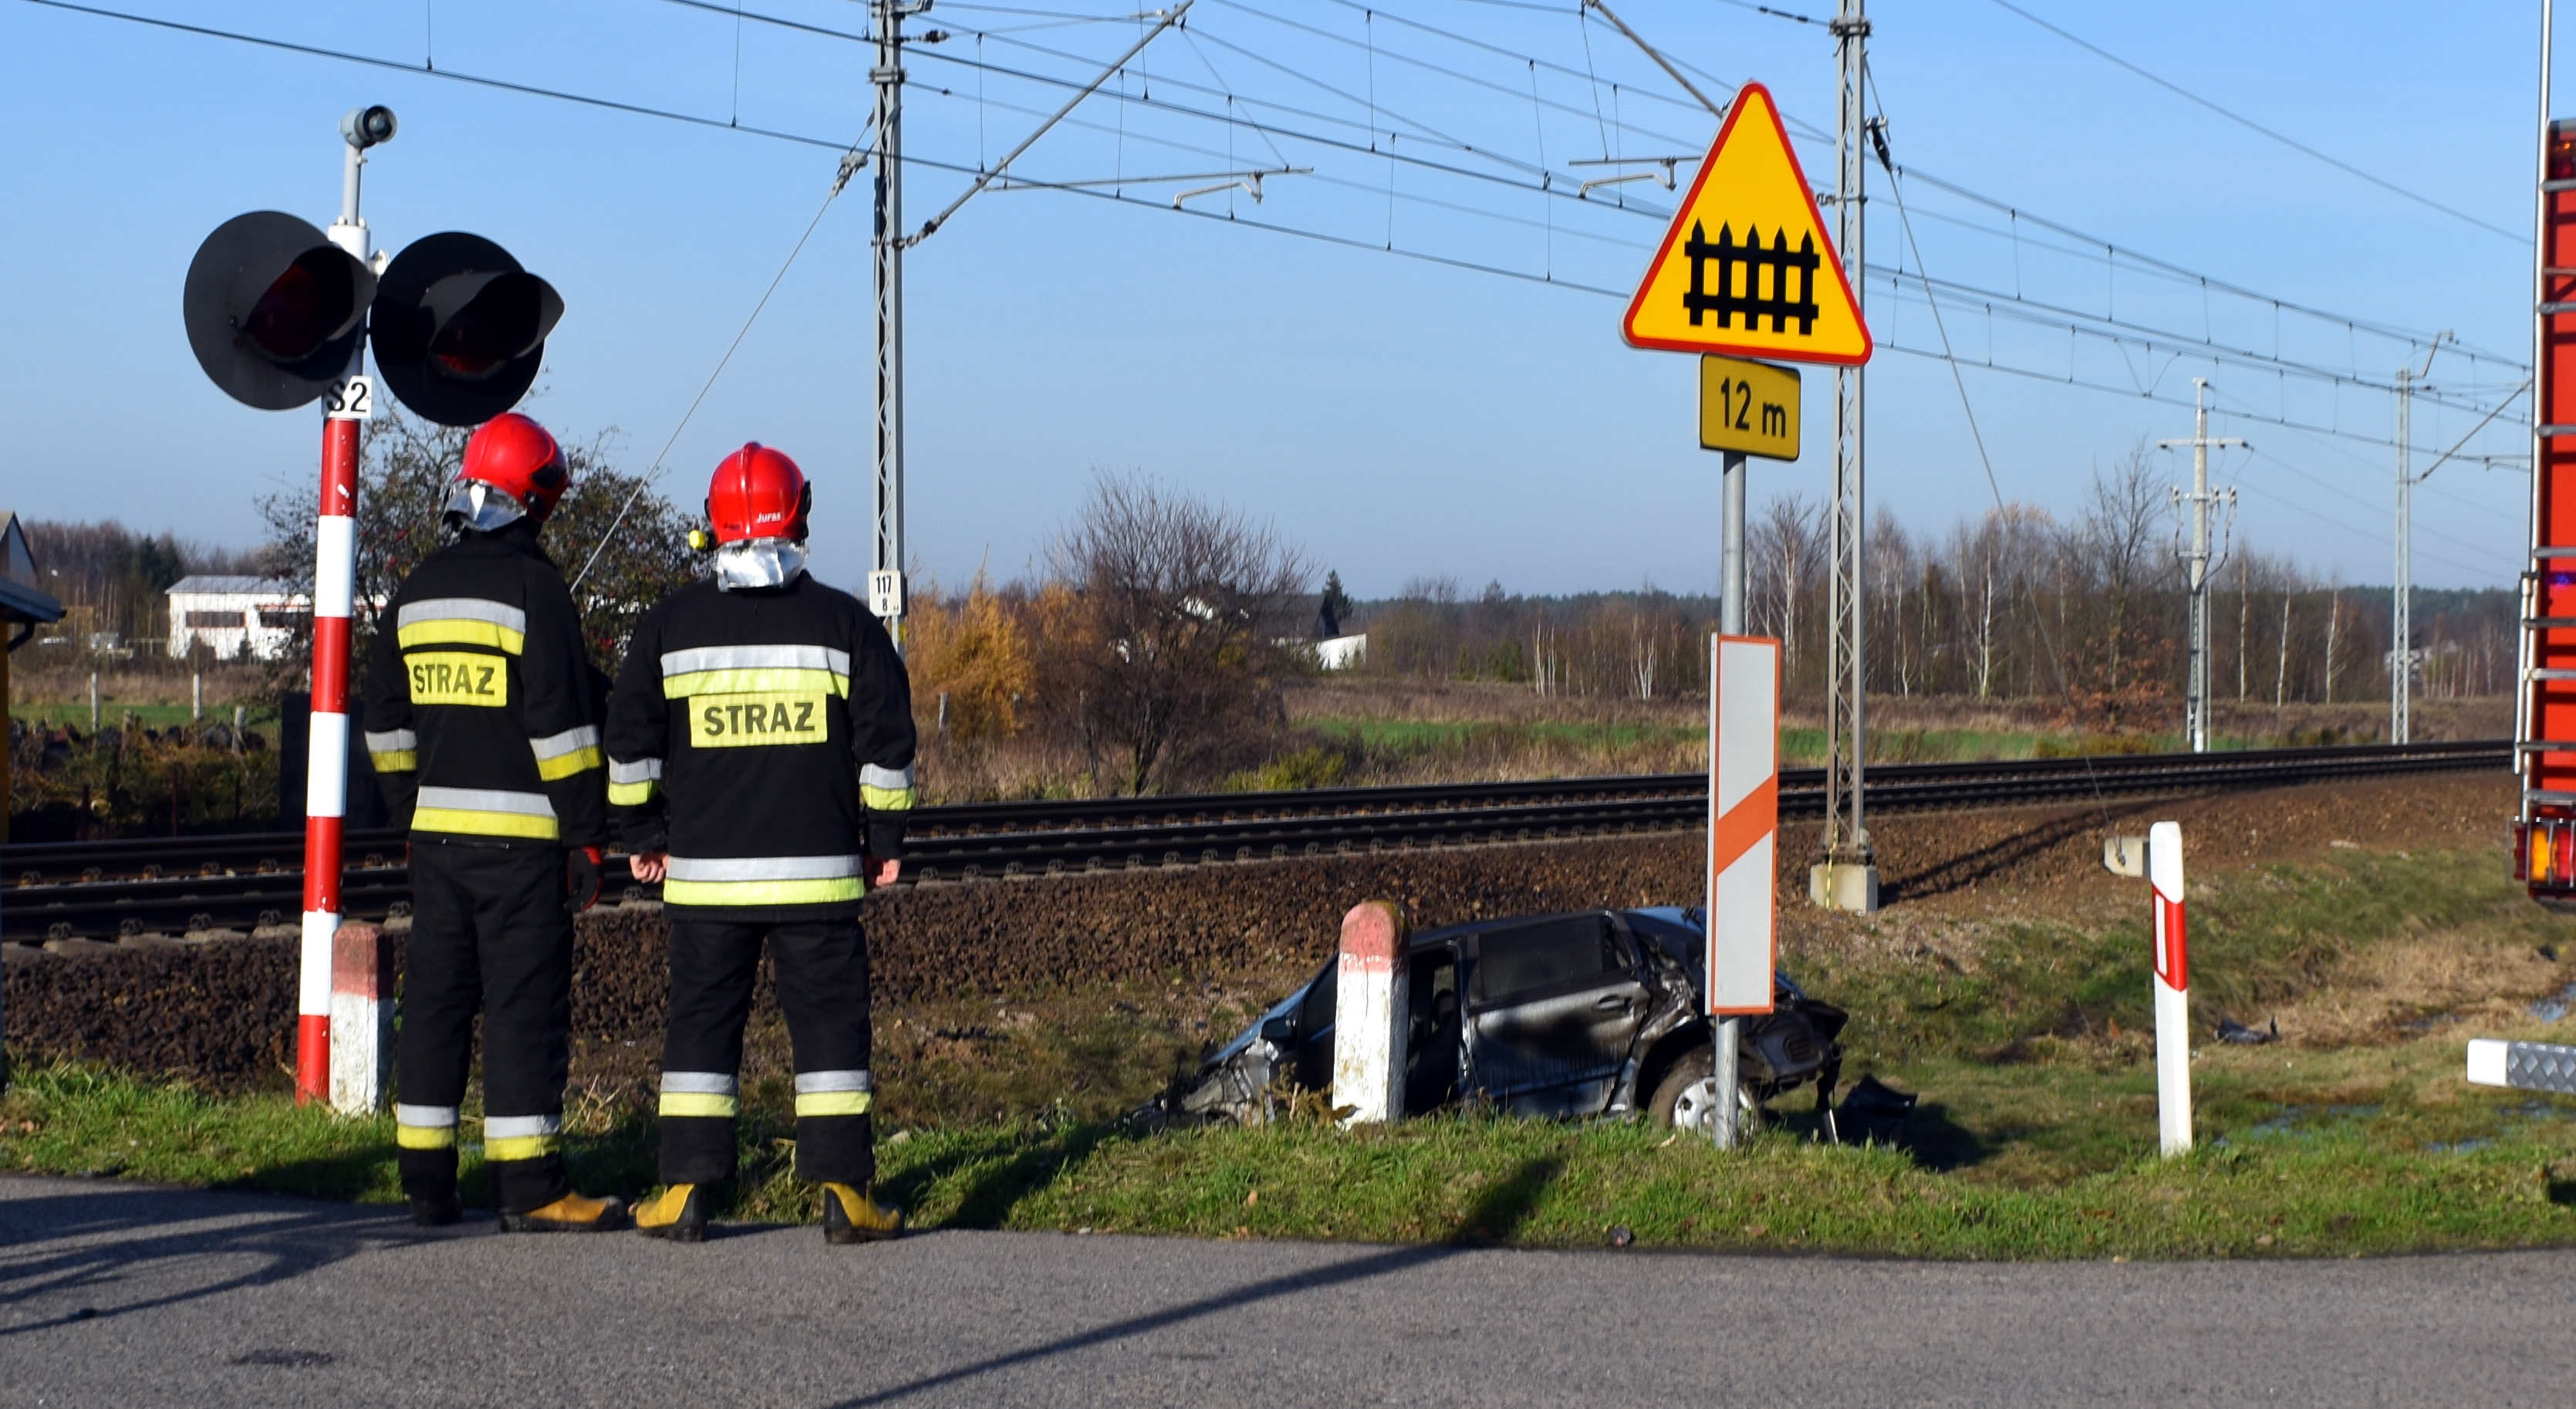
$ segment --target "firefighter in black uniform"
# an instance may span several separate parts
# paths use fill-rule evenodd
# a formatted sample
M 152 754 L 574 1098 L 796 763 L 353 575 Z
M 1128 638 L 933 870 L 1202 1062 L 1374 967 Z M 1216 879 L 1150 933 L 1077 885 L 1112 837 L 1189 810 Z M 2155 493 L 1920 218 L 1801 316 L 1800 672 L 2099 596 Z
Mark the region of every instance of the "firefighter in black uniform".
M 466 1089 L 476 1013 L 484 1017 L 484 1153 L 504 1229 L 592 1231 L 620 1225 L 622 1205 L 573 1192 L 557 1147 L 568 1058 L 573 913 L 596 900 L 606 824 L 601 736 L 604 702 L 569 590 L 537 542 L 540 527 L 570 482 L 557 441 L 532 419 L 511 412 L 476 430 L 443 510 L 453 541 L 427 556 L 395 592 L 372 644 L 364 698 L 367 747 L 398 824 L 409 827 L 413 913 L 400 1006 L 397 1125 L 400 1176 L 415 1222 L 432 1226 L 457 1219 L 457 1111 Z
M 814 581 L 803 569 L 811 489 L 788 456 L 754 442 L 727 458 L 713 476 L 706 507 L 717 546 L 713 579 L 679 590 L 645 617 L 634 634 L 610 703 L 609 794 L 637 879 L 660 882 L 670 927 L 670 1004 L 659 1099 L 663 1193 L 635 1210 L 640 1232 L 686 1242 L 704 1238 L 712 1186 L 735 1175 L 740 1059 L 757 964 L 767 942 L 794 1051 L 797 1174 L 822 1185 L 826 1238 L 839 1244 L 894 1236 L 902 1217 L 873 1203 L 868 953 L 859 915 L 865 890 L 895 882 L 913 786 L 914 733 L 906 672 L 884 629 L 853 596 Z

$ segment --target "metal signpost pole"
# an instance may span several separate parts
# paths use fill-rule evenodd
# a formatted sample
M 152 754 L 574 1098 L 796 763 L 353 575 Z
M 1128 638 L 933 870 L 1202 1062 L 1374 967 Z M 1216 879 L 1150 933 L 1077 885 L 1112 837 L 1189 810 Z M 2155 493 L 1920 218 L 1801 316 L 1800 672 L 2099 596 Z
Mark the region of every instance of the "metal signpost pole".
M 1747 455 L 1730 450 L 1723 455 L 1720 596 L 1720 631 L 1727 636 L 1747 635 L 1746 595 L 1749 578 L 1746 555 Z M 1713 1040 L 1713 1087 L 1711 1138 L 1718 1149 L 1731 1149 L 1739 1142 L 1739 1019 L 1728 1017 L 1716 1021 Z M 1716 727 L 1716 675 L 1711 670 L 1712 726 L 1710 737 L 1712 771 L 1719 742 Z M 1705 917 L 1713 932 L 1719 918 L 1712 907 Z
M 355 511 L 360 450 L 359 422 L 369 410 L 361 339 L 342 381 L 324 401 L 326 415 L 318 496 L 312 605 L 311 708 L 307 762 L 303 912 L 301 919 L 296 1084 L 298 1103 L 327 1099 L 330 1093 L 330 1022 L 334 941 L 341 919 L 341 871 L 348 746 L 348 697 L 355 566 Z M 363 264 L 370 260 L 368 232 L 359 212 L 365 143 L 344 124 L 344 189 L 340 217 L 326 232 L 331 241 Z

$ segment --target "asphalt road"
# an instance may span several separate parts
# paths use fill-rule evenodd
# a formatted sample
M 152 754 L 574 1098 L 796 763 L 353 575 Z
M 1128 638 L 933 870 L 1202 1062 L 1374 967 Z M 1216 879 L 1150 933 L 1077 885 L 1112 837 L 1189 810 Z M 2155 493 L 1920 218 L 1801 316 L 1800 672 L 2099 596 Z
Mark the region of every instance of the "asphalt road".
M 0 1178 L 0 1405 L 692 1405 L 1049 1405 L 2052 1405 L 2567 1405 L 2576 1397 L 2576 1252 L 2200 1264 L 1953 1265 L 1843 1259 L 1244 1243 L 1000 1233 L 937 1233 L 876 1247 L 828 1248 L 814 1228 L 741 1230 L 691 1249 L 620 1235 L 507 1237 L 489 1221 L 423 1234 L 387 1211 L 261 1195 L 178 1192 L 101 1181 Z

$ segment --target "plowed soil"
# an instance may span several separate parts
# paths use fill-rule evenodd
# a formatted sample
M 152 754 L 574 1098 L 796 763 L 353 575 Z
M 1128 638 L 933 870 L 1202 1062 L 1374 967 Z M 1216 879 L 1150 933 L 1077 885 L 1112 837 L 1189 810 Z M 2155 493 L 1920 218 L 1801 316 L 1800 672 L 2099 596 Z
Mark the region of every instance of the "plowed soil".
M 871 902 L 870 927 L 879 1014 L 969 1000 L 1017 1002 L 1106 985 L 1141 985 L 1193 994 L 1259 992 L 1301 976 L 1332 950 L 1342 912 L 1364 898 L 1398 899 L 1417 927 L 1551 909 L 1700 902 L 1704 842 L 1695 832 L 911 886 Z M 2100 866 L 2102 838 L 2168 819 L 2183 824 L 2192 874 L 2208 877 L 2262 863 L 2318 859 L 2338 847 L 2488 851 L 2502 868 L 2514 790 L 2509 777 L 2474 773 L 2201 797 L 1889 817 L 1871 823 L 1888 911 L 1870 920 L 1825 913 L 1802 903 L 1815 826 L 1792 827 L 1781 845 L 1781 946 L 1785 959 L 1826 946 L 1899 942 L 1912 929 L 1976 919 L 2049 918 L 2087 922 L 2140 902 L 2136 882 L 2109 877 Z M 242 939 L 187 946 L 124 945 L 69 957 L 9 947 L 5 986 L 8 1045 L 23 1061 L 66 1055 L 233 1089 L 285 1080 L 295 1008 L 295 941 Z M 664 926 L 657 906 L 595 910 L 578 925 L 574 1018 L 577 1071 L 619 1076 L 650 1067 L 664 1010 Z M 764 978 L 755 1025 L 775 1029 L 774 1006 Z

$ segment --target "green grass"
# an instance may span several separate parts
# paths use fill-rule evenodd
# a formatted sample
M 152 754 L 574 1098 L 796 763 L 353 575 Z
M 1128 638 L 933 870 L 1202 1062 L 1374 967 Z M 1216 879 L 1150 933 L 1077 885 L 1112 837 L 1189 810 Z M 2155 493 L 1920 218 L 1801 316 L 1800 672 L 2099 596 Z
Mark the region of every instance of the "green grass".
M 1639 1124 L 1526 1122 L 1471 1113 L 1347 1133 L 1304 1114 L 1267 1127 L 1136 1134 L 1115 1122 L 1195 1040 L 1180 1024 L 1206 996 L 1070 994 L 1030 1012 L 915 1012 L 879 1021 L 888 1118 L 905 1126 L 880 1141 L 881 1185 L 924 1226 L 1121 1231 L 1217 1236 L 1590 1245 L 1625 1227 L 1644 1245 L 1821 1250 L 1978 1259 L 2380 1253 L 2412 1250 L 2576 1244 L 2576 1102 L 2466 1086 L 2460 1038 L 2475 1034 L 2576 1041 L 2576 1021 L 2544 1023 L 2497 994 L 2559 991 L 2576 972 L 2559 925 L 2529 906 L 2485 855 L 2334 852 L 2321 863 L 2211 871 L 2194 897 L 2195 1101 L 2201 1149 L 2178 1162 L 2158 1159 L 2144 926 L 2031 922 L 1910 930 L 1928 944 L 1855 944 L 1788 956 L 1803 983 L 1851 1011 L 1846 1076 L 1868 1071 L 1924 1099 L 1889 1148 L 1822 1145 L 1805 1097 L 1789 1098 L 1750 1149 L 1729 1155 Z M 0 1105 L 0 1168 L 394 1199 L 390 1122 L 340 1120 L 273 1093 L 217 1098 L 183 1086 L 60 1064 L 31 1066 Z M 654 1127 L 640 1100 L 583 1085 L 567 1115 L 571 1160 L 585 1188 L 639 1195 L 654 1185 Z M 789 1222 L 813 1217 L 812 1192 L 793 1178 L 788 1082 L 774 1075 L 748 1083 L 736 1219 Z M 2218 1010 L 2254 1021 L 2283 1008 L 2291 1044 L 2229 1047 L 2206 1038 Z M 2442 1001 L 2485 1005 L 2476 1024 L 2449 1023 Z M 2327 1004 L 2356 1035 L 2330 1046 L 2326 1012 Z M 480 1181 L 478 1147 L 464 1147 L 469 1191 Z M 1201 1016 L 1230 1032 L 1233 1010 Z
M 1422 721 L 1367 718 L 1318 718 L 1301 722 L 1300 728 L 1330 739 L 1355 742 L 1371 750 L 1404 754 L 1454 752 L 1481 739 L 1498 738 L 1562 743 L 1586 747 L 1625 747 L 1653 741 L 1688 741 L 1705 737 L 1704 727 L 1586 721 L 1484 722 L 1476 721 Z
M 2256 1023 L 2266 1011 L 2330 984 L 2338 966 L 2388 942 L 2432 931 L 2460 930 L 2462 944 L 2498 949 L 2563 941 L 2563 927 L 2531 904 L 2488 854 L 2352 852 L 2311 866 L 2270 865 L 2195 882 L 2191 916 L 2191 976 L 2196 1032 L 2205 1036 L 2222 1012 Z M 1843 1043 L 1856 1062 L 1907 1061 L 1946 1056 L 2012 1063 L 2035 1041 L 2095 1037 L 2116 1027 L 2135 1032 L 2151 1025 L 2149 970 L 2152 947 L 2142 900 L 2138 919 L 2097 928 L 2047 921 L 2000 922 L 1976 941 L 1970 963 L 1937 952 L 1892 960 L 1878 950 L 1791 954 L 1785 961 L 1805 987 L 1853 1013 Z
M 159 729 L 190 722 L 187 704 L 130 704 L 102 698 L 99 714 L 101 727 L 121 727 L 126 714 L 131 713 L 139 726 Z M 70 725 L 87 732 L 90 718 L 87 701 L 12 703 L 9 714 L 15 719 L 56 727 Z M 275 704 L 245 705 L 245 727 L 275 729 L 278 713 Z M 230 723 L 233 704 L 208 701 L 198 723 Z
M 1599 1246 L 1621 1227 L 1646 1246 L 1857 1252 L 1960 1259 L 2326 1255 L 2576 1243 L 2576 1103 L 2537 1104 L 2511 1093 L 2453 1091 L 2435 1069 L 2457 1059 L 2428 1051 L 2405 1057 L 2387 1100 L 2362 1107 L 2277 1100 L 2287 1090 L 2320 1096 L 2349 1087 L 2352 1071 L 2295 1057 L 2289 1086 L 2263 1072 L 2204 1073 L 2202 1148 L 2179 1161 L 2155 1158 L 2152 1080 L 2142 1071 L 1914 1068 L 1951 1097 L 1914 1117 L 1916 1148 L 1824 1146 L 1795 1120 L 1731 1155 L 1641 1124 L 1572 1124 L 1461 1115 L 1348 1133 L 1309 1118 L 1262 1127 L 1137 1135 L 1092 1122 L 909 1130 L 880 1144 L 880 1189 L 924 1226 L 1317 1239 Z M 0 1108 L 0 1165 L 27 1172 L 105 1172 L 164 1182 L 285 1190 L 380 1202 L 396 1198 L 389 1121 L 345 1121 L 274 1095 L 216 1101 L 178 1087 L 53 1065 L 29 1072 Z M 813 1193 L 788 1174 L 791 1152 L 779 1115 L 746 1120 L 742 1189 L 726 1216 L 756 1222 L 811 1221 Z M 639 1193 L 651 1183 L 649 1126 L 624 1115 L 570 1144 L 577 1179 L 588 1189 Z M 478 1151 L 467 1145 L 469 1195 L 479 1182 Z

